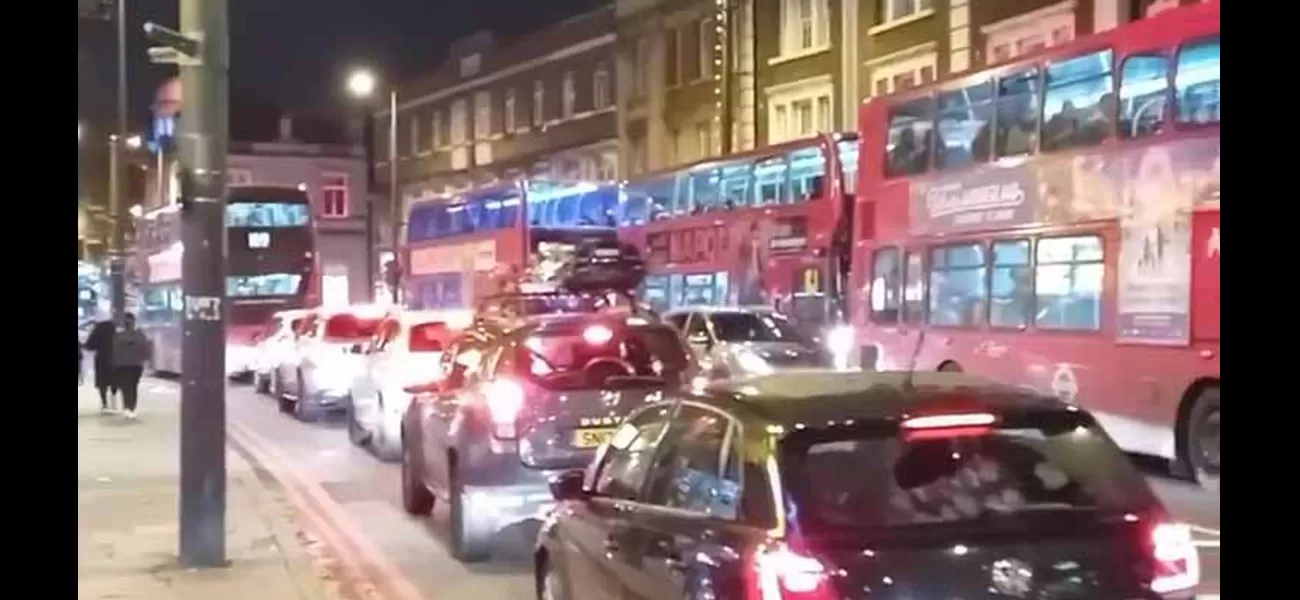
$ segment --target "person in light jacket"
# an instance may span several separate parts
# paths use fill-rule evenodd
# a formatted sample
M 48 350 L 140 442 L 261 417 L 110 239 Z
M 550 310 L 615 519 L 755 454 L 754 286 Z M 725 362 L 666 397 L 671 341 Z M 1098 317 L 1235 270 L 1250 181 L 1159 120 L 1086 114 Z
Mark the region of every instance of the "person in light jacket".
M 135 419 L 138 396 L 138 388 L 145 364 L 151 360 L 153 350 L 151 341 L 136 326 L 136 320 L 134 314 L 126 313 L 123 322 L 123 328 L 114 336 L 112 355 L 114 366 L 114 378 L 116 386 L 122 393 L 125 415 L 129 419 Z

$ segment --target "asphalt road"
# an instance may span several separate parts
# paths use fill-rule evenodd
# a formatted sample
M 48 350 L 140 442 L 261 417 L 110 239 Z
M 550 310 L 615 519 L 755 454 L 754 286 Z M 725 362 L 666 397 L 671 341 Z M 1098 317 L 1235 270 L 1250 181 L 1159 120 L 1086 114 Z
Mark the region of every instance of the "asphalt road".
M 228 417 L 232 430 L 257 443 L 304 487 L 315 491 L 315 503 L 353 534 L 366 540 L 365 548 L 358 551 L 364 561 L 381 564 L 378 577 L 403 580 L 404 600 L 534 599 L 529 560 L 533 531 L 526 528 L 505 532 L 498 541 L 495 559 L 485 564 L 466 566 L 455 561 L 446 550 L 447 513 L 440 505 L 431 519 L 413 520 L 400 509 L 399 466 L 381 462 L 348 442 L 345 430 L 339 421 L 302 423 L 278 413 L 275 403 L 246 387 L 232 386 L 228 393 Z M 1194 525 L 1202 557 L 1202 592 L 1206 598 L 1219 598 L 1219 495 L 1154 473 L 1149 480 L 1179 519 Z

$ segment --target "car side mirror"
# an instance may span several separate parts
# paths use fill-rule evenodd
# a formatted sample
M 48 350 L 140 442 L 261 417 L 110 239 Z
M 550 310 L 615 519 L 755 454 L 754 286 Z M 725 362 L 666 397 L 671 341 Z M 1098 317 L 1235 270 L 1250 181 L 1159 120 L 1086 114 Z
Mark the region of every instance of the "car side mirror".
M 364 353 L 364 346 L 360 343 L 356 343 L 351 346 L 350 351 L 351 354 L 355 354 L 359 355 Z
M 549 488 L 554 499 L 558 501 L 577 500 L 584 500 L 590 498 L 591 494 L 584 488 L 584 480 L 585 476 L 583 470 L 569 470 L 551 478 L 549 482 Z

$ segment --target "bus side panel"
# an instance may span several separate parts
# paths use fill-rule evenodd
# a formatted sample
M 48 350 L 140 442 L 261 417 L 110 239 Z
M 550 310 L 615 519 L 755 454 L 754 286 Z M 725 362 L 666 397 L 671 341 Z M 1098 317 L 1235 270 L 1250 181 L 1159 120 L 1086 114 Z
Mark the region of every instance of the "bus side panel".
M 1220 213 L 1216 210 L 1212 212 L 1197 212 L 1193 218 L 1192 287 L 1192 332 L 1194 340 L 1219 342 L 1220 338 L 1220 304 L 1221 300 L 1219 247 L 1220 241 Z

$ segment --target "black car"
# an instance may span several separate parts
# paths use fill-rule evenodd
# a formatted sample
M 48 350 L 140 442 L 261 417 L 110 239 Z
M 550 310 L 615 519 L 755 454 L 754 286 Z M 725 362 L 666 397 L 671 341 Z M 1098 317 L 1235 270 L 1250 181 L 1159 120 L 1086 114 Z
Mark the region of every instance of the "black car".
M 552 494 L 562 500 L 539 534 L 535 564 L 539 598 L 569 600 L 643 599 L 824 600 L 840 599 L 933 600 L 1004 598 L 1043 600 L 1120 600 L 1190 598 L 1199 578 L 1198 558 L 1187 527 L 1173 522 L 1144 479 L 1087 412 L 1050 398 L 957 373 L 802 372 L 722 382 L 645 408 L 631 415 L 585 472 L 568 472 L 552 480 Z
M 402 493 L 405 510 L 414 515 L 428 514 L 436 501 L 448 502 L 451 521 L 452 555 L 465 562 L 488 559 L 495 534 L 508 526 L 544 518 L 554 503 L 547 484 L 553 475 L 589 464 L 598 448 L 613 435 L 622 419 L 633 410 L 662 399 L 663 391 L 681 386 L 694 375 L 688 350 L 673 329 L 654 320 L 617 312 L 609 313 L 573 313 L 529 316 L 481 322 L 453 341 L 442 355 L 444 377 L 439 383 L 407 389 L 414 394 L 403 419 L 401 439 Z

